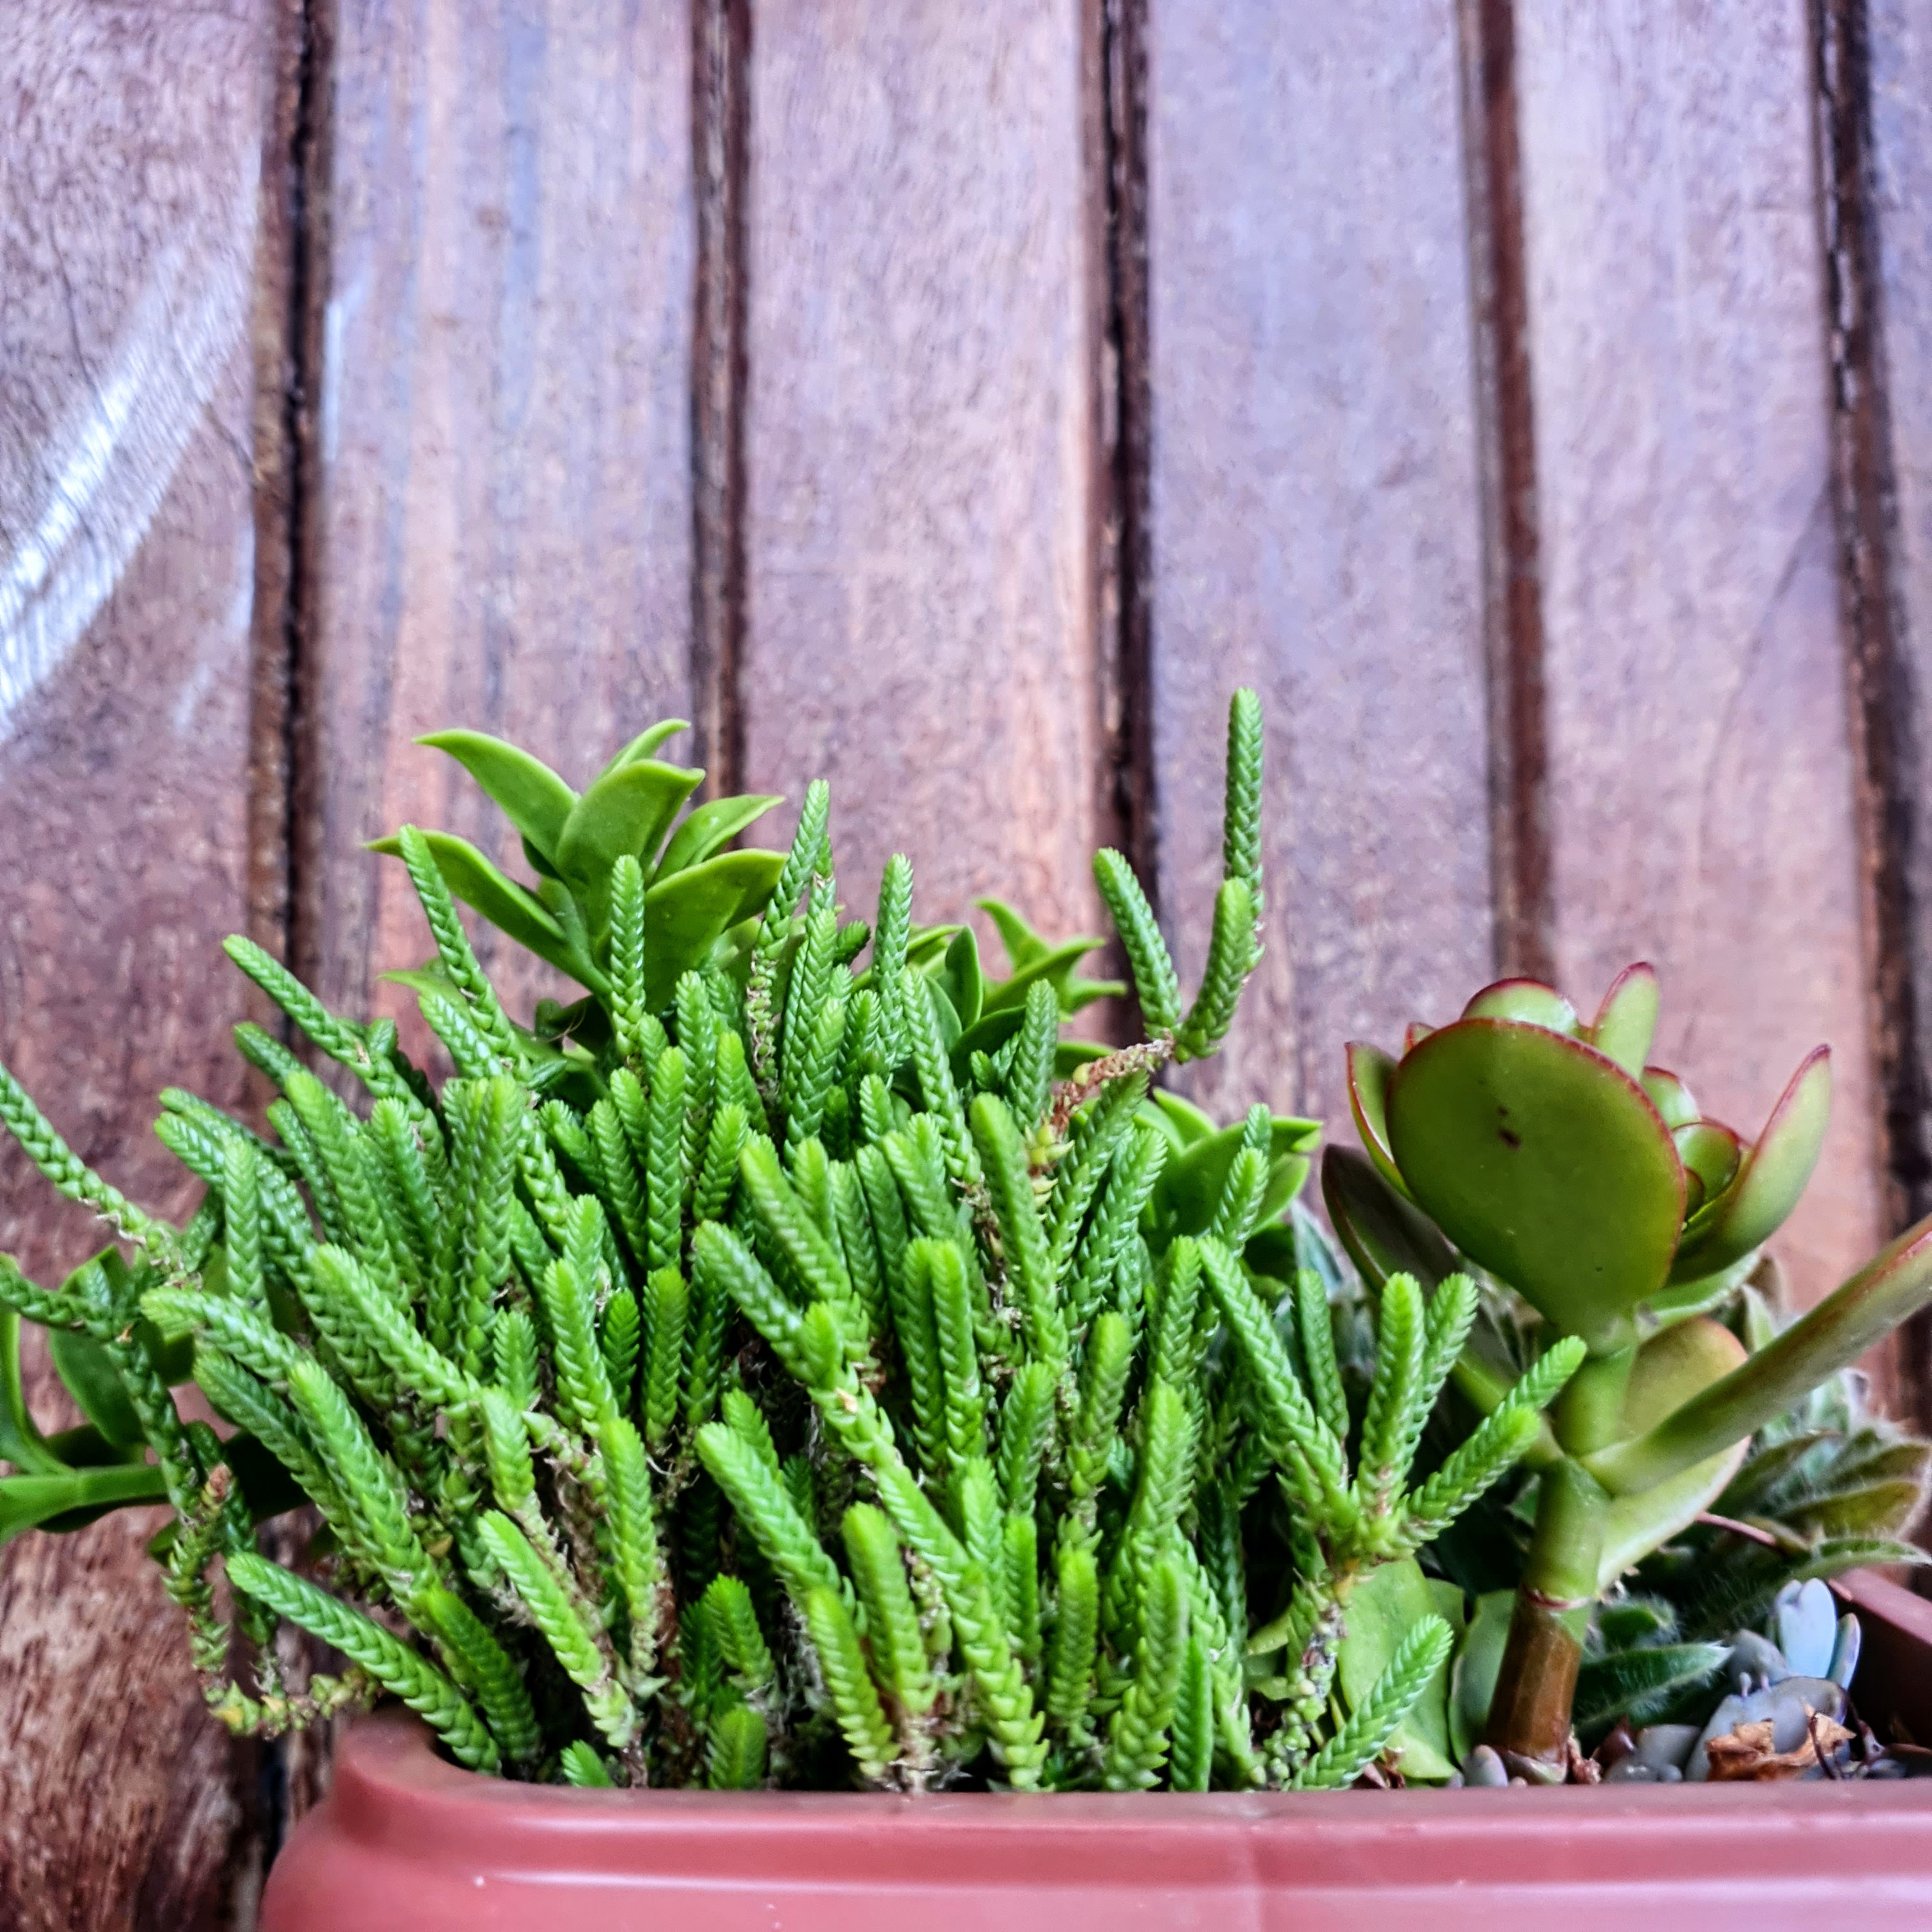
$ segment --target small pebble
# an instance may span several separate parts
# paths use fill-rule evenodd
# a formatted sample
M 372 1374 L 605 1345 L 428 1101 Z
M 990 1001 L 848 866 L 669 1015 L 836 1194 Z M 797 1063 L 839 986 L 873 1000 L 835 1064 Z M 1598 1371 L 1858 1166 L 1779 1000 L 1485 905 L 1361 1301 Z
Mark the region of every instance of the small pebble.
M 1659 1780 L 1659 1774 L 1656 1769 L 1632 1755 L 1621 1760 L 1604 1774 L 1603 1781 L 1606 1784 L 1653 1782 Z
M 1463 1773 L 1466 1783 L 1472 1786 L 1485 1788 L 1503 1788 L 1511 1782 L 1500 1756 L 1487 1744 L 1479 1744 L 1472 1751 L 1464 1765 Z
M 1660 1724 L 1646 1726 L 1637 1733 L 1635 1742 L 1636 1754 L 1640 1761 L 1659 1772 L 1667 1766 L 1681 1772 L 1700 1737 L 1700 1728 L 1695 1725 Z

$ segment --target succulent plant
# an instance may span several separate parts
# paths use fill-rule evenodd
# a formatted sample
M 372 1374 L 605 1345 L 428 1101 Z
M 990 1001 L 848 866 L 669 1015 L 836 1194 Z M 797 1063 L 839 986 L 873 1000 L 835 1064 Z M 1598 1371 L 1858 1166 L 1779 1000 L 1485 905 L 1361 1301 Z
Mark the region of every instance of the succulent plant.
M 212 1710 L 237 1730 L 271 1733 L 385 1689 L 419 1711 L 465 1765 L 588 1783 L 919 1786 L 973 1777 L 1030 1787 L 1336 1784 L 1375 1758 L 1446 1665 L 1450 1630 L 1432 1615 L 1342 1634 L 1348 1606 L 1420 1582 L 1413 1552 L 1510 1469 L 1580 1347 L 1555 1349 L 1431 1475 L 1412 1474 L 1416 1442 L 1474 1312 L 1471 1282 L 1388 1284 L 1369 1354 L 1289 1221 L 1316 1126 L 1258 1108 L 1229 1127 L 1147 1087 L 1151 1067 L 1219 1045 L 1259 949 L 1258 716 L 1244 693 L 1232 716 L 1228 860 L 1202 993 L 1184 1011 L 1172 962 L 1123 862 L 1097 862 L 1141 984 L 1149 1037 L 1111 1051 L 1059 1042 L 1088 939 L 1053 946 L 999 907 L 1012 976 L 988 980 L 969 930 L 912 928 L 909 866 L 890 862 L 874 927 L 838 924 L 824 788 L 814 786 L 754 916 L 736 884 L 687 922 L 654 910 L 651 857 L 687 786 L 649 770 L 650 734 L 574 803 L 488 740 L 441 737 L 520 818 L 569 962 L 595 1000 L 561 1028 L 517 1025 L 478 966 L 451 893 L 484 876 L 453 844 L 406 827 L 393 842 L 424 908 L 436 958 L 410 980 L 456 1073 L 437 1090 L 400 1054 L 392 1024 L 344 1021 L 245 940 L 230 956 L 369 1096 L 362 1113 L 265 1033 L 241 1027 L 237 1044 L 278 1090 L 265 1137 L 189 1094 L 170 1092 L 158 1131 L 208 1190 L 184 1228 L 146 1215 L 78 1160 L 4 1072 L 0 1113 L 57 1186 L 92 1205 L 124 1240 L 50 1290 L 0 1262 L 4 1522 L 60 1524 L 134 1494 L 170 1501 L 176 1520 L 158 1544 Z M 14 1346 L 20 1314 L 46 1325 L 93 1419 L 86 1441 L 40 1438 L 20 1401 Z M 254 1526 L 305 1496 L 325 1522 L 302 1571 L 264 1555 Z M 284 1682 L 273 1636 L 286 1619 L 344 1654 L 347 1672 Z M 719 817 L 656 861 L 670 886 L 703 874 Z M 182 1420 L 169 1384 L 190 1372 L 234 1435 Z M 570 832 L 592 800 L 597 838 Z
M 1330 1150 L 1324 1192 L 1338 1232 L 1372 1283 L 1404 1270 L 1429 1280 L 1472 1263 L 1516 1293 L 1540 1318 L 1536 1346 L 1574 1337 L 1588 1352 L 1527 1460 L 1538 1468 L 1537 1515 L 1488 1718 L 1489 1739 L 1523 1775 L 1558 1777 L 1567 1759 L 1574 1688 L 1593 1604 L 1621 1575 L 1706 1510 L 1735 1478 L 1754 1431 L 1790 1408 L 1932 1298 L 1932 1221 L 1910 1230 L 1809 1313 L 1752 1350 L 1715 1318 L 1797 1202 L 1816 1161 L 1829 1110 L 1829 1058 L 1822 1048 L 1802 1063 L 1754 1143 L 1700 1113 L 1681 1078 L 1647 1062 L 1659 1006 L 1655 974 L 1640 964 L 1619 975 L 1591 1023 L 1550 986 L 1516 979 L 1484 988 L 1448 1026 L 1412 1028 L 1400 1060 L 1367 1046 L 1348 1049 L 1352 1106 L 1368 1160 Z M 1456 1385 L 1482 1412 L 1504 1398 L 1519 1366 L 1480 1336 L 1456 1365 Z
M 654 724 L 614 755 L 580 794 L 531 753 L 490 735 L 464 729 L 436 731 L 417 741 L 452 757 L 503 812 L 536 880 L 527 885 L 507 874 L 472 844 L 449 832 L 425 830 L 417 835 L 451 893 L 516 942 L 584 987 L 590 998 L 574 1009 L 557 1009 L 540 1017 L 538 1031 L 608 1034 L 611 986 L 612 893 L 619 858 L 635 861 L 644 880 L 645 999 L 654 1011 L 666 1006 L 682 974 L 719 962 L 718 954 L 747 947 L 784 864 L 784 854 L 760 849 L 730 849 L 734 841 L 783 800 L 767 794 L 722 796 L 686 811 L 706 774 L 654 757 L 666 741 L 690 728 L 674 718 Z M 373 850 L 404 857 L 400 833 L 373 842 Z M 439 980 L 442 968 L 432 962 L 427 976 Z

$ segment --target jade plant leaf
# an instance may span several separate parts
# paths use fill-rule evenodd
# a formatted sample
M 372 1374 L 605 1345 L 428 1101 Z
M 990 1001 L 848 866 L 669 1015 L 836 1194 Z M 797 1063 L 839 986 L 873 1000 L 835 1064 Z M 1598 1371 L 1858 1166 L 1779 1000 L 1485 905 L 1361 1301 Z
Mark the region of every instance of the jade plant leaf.
M 1686 1198 L 1684 1172 L 1668 1131 L 1636 1082 L 1596 1048 L 1539 1026 L 1480 1018 L 1461 1020 L 1431 1035 L 1403 1060 L 1390 1085 L 1388 1113 L 1390 1148 L 1412 1196 L 1459 1249 L 1516 1288 L 1545 1317 L 1597 1348 L 1614 1347 L 1628 1334 L 1631 1313 L 1668 1276 Z
M 1369 1043 L 1351 1042 L 1346 1048 L 1346 1069 L 1351 1110 L 1362 1143 L 1375 1165 L 1392 1187 L 1406 1196 L 1411 1192 L 1391 1149 L 1387 1117 L 1388 1096 L 1398 1063 L 1383 1050 Z
M 1703 1219 L 1688 1228 L 1672 1272 L 1673 1280 L 1688 1280 L 1712 1274 L 1763 1244 L 1794 1209 L 1817 1163 L 1829 1117 L 1832 1084 L 1829 1048 L 1820 1046 L 1802 1062 L 1774 1106 L 1757 1141 L 1744 1153 L 1734 1178 L 1720 1197 L 1711 1202 Z
M 1640 1083 L 1667 1126 L 1673 1130 L 1693 1124 L 1700 1118 L 1697 1105 L 1684 1082 L 1671 1070 L 1647 1066 L 1642 1071 Z
M 1454 1252 L 1426 1216 L 1388 1184 L 1373 1162 L 1352 1149 L 1331 1144 L 1322 1154 L 1322 1198 L 1335 1233 L 1366 1282 L 1377 1294 L 1392 1274 L 1408 1273 L 1430 1292 L 1458 1267 Z
M 558 842 L 578 796 L 570 786 L 547 765 L 519 748 L 485 734 L 464 730 L 448 730 L 424 734 L 415 742 L 446 752 L 463 766 L 502 811 L 526 842 L 554 865 Z
M 781 795 L 745 795 L 714 800 L 694 809 L 675 828 L 651 877 L 660 880 L 706 860 L 784 800 Z
M 1541 1027 L 1568 1036 L 1578 1036 L 1582 1030 L 1578 1016 L 1571 1004 L 1555 989 L 1539 981 L 1526 978 L 1512 978 L 1497 982 L 1476 993 L 1465 1007 L 1461 1018 L 1508 1020 Z
M 1697 1317 L 1681 1322 L 1646 1342 L 1638 1352 L 1622 1408 L 1622 1435 L 1639 1436 L 1701 1390 L 1720 1380 L 1747 1358 L 1744 1347 L 1728 1330 L 1708 1318 Z M 1608 1512 L 1598 1587 L 1606 1589 L 1624 1573 L 1709 1508 L 1728 1486 L 1750 1449 L 1746 1438 L 1656 1486 L 1612 1501 Z
M 1346 1635 L 1338 1652 L 1336 1679 L 1343 1700 L 1352 1712 L 1360 1708 L 1405 1638 L 1423 1621 L 1442 1612 L 1429 1580 L 1412 1558 L 1387 1563 L 1370 1572 L 1348 1599 Z M 1455 1770 L 1448 1720 L 1450 1659 L 1448 1653 L 1401 1726 L 1391 1735 L 1384 1754 L 1410 1781 L 1441 1782 Z M 1453 1592 L 1460 1623 L 1460 1592 Z
M 1587 1034 L 1591 1042 L 1634 1078 L 1642 1073 L 1654 1036 L 1660 1009 L 1660 988 L 1655 968 L 1645 962 L 1626 968 L 1612 983 Z

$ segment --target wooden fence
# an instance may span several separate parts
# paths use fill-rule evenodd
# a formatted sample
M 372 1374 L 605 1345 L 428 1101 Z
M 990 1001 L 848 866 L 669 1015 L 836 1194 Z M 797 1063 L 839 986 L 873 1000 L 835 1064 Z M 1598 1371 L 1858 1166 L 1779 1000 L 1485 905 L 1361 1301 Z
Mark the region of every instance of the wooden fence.
M 1334 8 L 1264 0 L 236 0 L 198 8 L 10 0 L 0 40 L 0 1050 L 83 1150 L 145 1200 L 178 1209 L 188 1190 L 147 1128 L 163 1083 L 247 1102 L 225 1028 L 247 1005 L 215 943 L 247 929 L 352 1007 L 424 946 L 397 880 L 358 842 L 406 818 L 496 836 L 415 733 L 451 721 L 506 731 L 576 776 L 648 718 L 682 714 L 720 783 L 787 792 L 828 775 L 848 879 L 909 841 L 928 915 L 998 886 L 1057 930 L 1092 927 L 1091 848 L 1128 848 L 1172 930 L 1203 932 L 1226 691 L 1256 682 L 1269 717 L 1271 943 L 1234 1048 L 1202 1084 L 1222 1108 L 1261 1096 L 1341 1123 L 1340 1042 L 1446 1014 L 1498 968 L 1550 970 L 1586 1001 L 1630 958 L 1663 969 L 1664 1048 L 1715 1111 L 1753 1127 L 1804 1048 L 1834 1042 L 1839 1104 L 1823 1169 L 1784 1246 L 1808 1297 L 1932 1194 L 1923 1036 L 1932 1024 L 1932 20 L 1914 0 L 1395 0 Z M 0 1568 L 0 1924 L 25 1928 L 245 1924 L 266 1849 L 320 1774 L 316 1750 L 232 1748 L 202 1715 L 140 1522 L 118 1518 L 83 1536 L 20 1542 Z M 70 1266 L 90 1242 L 6 1150 L 0 1231 L 32 1271 Z M 1926 1394 L 1923 1336 L 1894 1360 L 1900 1400 Z

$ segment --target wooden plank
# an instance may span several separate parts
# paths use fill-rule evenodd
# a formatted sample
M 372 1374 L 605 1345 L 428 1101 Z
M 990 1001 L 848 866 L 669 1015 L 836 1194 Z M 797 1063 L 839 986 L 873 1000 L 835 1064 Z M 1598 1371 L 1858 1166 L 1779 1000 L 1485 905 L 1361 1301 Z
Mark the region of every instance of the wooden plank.
M 686 640 L 691 622 L 692 30 L 683 10 L 562 0 L 502 10 L 435 0 L 417 8 L 345 8 L 338 26 L 322 388 L 317 417 L 316 586 L 304 681 L 311 696 L 296 952 L 332 1001 L 403 1014 L 408 1001 L 374 974 L 424 956 L 428 943 L 401 868 L 362 855 L 358 842 L 410 820 L 461 832 L 516 872 L 522 864 L 496 814 L 449 761 L 410 744 L 416 734 L 452 723 L 502 732 L 584 783 L 620 741 L 660 716 L 692 716 Z M 486 932 L 478 947 L 514 1008 L 562 982 Z
M 1199 973 L 1219 862 L 1218 816 L 1227 693 L 1244 681 L 1260 689 L 1268 721 L 1269 946 L 1227 1054 L 1196 1076 L 1196 1090 L 1225 1110 L 1261 1100 L 1322 1114 L 1348 1139 L 1341 1048 L 1351 1036 L 1396 1042 L 1410 1018 L 1445 1018 L 1491 974 L 1482 560 L 1454 7 L 1447 0 L 1414 0 L 1372 9 L 1289 8 L 1241 0 L 1222 8 L 1154 8 L 1150 21 L 1154 711 L 1162 922 L 1183 934 L 1183 977 Z
M 1846 276 L 1852 276 L 1846 350 L 1865 350 L 1852 394 L 1852 426 L 1867 433 L 1846 438 L 1853 530 L 1869 588 L 1859 660 L 1868 728 L 1865 751 L 1878 795 L 1868 824 L 1878 898 L 1883 1055 L 1894 1219 L 1932 1212 L 1932 244 L 1922 214 L 1932 189 L 1932 21 L 1902 0 L 1874 0 L 1869 8 L 1834 5 L 1831 24 L 1842 21 L 1830 90 L 1850 170 Z M 1922 1427 L 1932 1427 L 1932 1316 L 1921 1316 L 1900 1339 L 1900 1377 Z
M 1097 930 L 1088 861 L 1102 826 L 1095 525 L 1099 499 L 1093 366 L 1094 294 L 1084 188 L 1082 10 L 1078 4 L 854 4 L 832 8 L 788 0 L 758 9 L 752 50 L 746 455 L 748 618 L 739 694 L 748 786 L 797 797 L 812 776 L 830 778 L 842 888 L 856 912 L 868 913 L 883 861 L 898 846 L 915 862 L 920 918 L 958 916 L 976 892 L 1005 892 L 1052 931 Z
M 1518 60 L 1546 621 L 1557 964 L 1565 988 L 1589 1002 L 1627 960 L 1654 959 L 1665 986 L 1659 1057 L 1682 1068 L 1707 1108 L 1754 1133 L 1801 1054 L 1822 1039 L 1835 1048 L 1835 1120 L 1817 1178 L 1780 1243 L 1798 1297 L 1813 1300 L 1876 1245 L 1882 1216 L 1849 724 L 1838 620 L 1807 9 L 1803 0 L 1718 13 L 1684 0 L 1649 0 L 1622 8 L 1520 9 Z
M 233 1103 L 243 1086 L 226 1030 L 244 1002 L 215 946 L 248 920 L 251 618 L 256 574 L 250 328 L 256 260 L 271 227 L 257 207 L 262 148 L 272 136 L 278 8 L 264 3 L 165 15 L 27 0 L 0 37 L 0 1052 L 76 1147 L 142 1202 L 184 1213 L 197 1190 L 147 1132 L 160 1087 L 172 1080 Z M 226 1924 L 234 1885 L 248 1876 L 243 1792 L 249 1762 L 202 1710 L 180 1622 L 142 1548 L 158 1513 L 130 1512 L 70 1538 L 25 1538 L 0 1561 L 0 1923 L 33 1928 Z M 31 1273 L 55 1280 L 101 1244 L 87 1217 L 65 1211 L 10 1143 L 0 1150 L 0 1230 Z M 30 1397 L 46 1422 L 65 1421 L 56 1383 L 37 1356 Z

